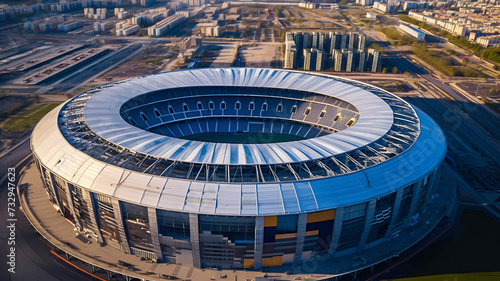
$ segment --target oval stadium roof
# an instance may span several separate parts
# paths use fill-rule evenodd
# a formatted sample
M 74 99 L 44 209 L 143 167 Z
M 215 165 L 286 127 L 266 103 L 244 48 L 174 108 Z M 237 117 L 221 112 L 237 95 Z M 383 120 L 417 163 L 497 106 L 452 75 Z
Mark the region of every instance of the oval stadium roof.
M 121 200 L 157 208 L 195 213 L 237 215 L 270 215 L 330 209 L 366 201 L 394 191 L 418 180 L 430 173 L 442 160 L 446 152 L 445 138 L 439 126 L 427 115 L 386 91 L 351 80 L 292 71 L 250 68 L 210 68 L 171 72 L 125 80 L 101 86 L 81 94 L 47 114 L 34 129 L 31 144 L 33 152 L 44 166 L 65 179 L 90 191 L 115 197 Z M 217 144 L 173 138 L 145 131 L 126 122 L 120 115 L 120 106 L 135 96 L 160 89 L 193 86 L 197 85 L 262 87 L 304 90 L 336 97 L 352 104 L 359 110 L 359 118 L 353 126 L 341 131 L 315 138 L 283 143 L 253 144 Z M 165 159 L 174 163 L 196 163 L 206 165 L 282 165 L 290 163 L 300 165 L 314 161 L 315 166 L 326 169 L 324 176 L 311 175 L 297 180 L 244 182 L 194 180 L 154 174 L 149 167 L 144 170 L 132 170 L 103 158 L 110 146 L 125 148 L 131 156 L 148 155 L 155 161 Z M 336 165 L 338 170 L 331 170 L 327 165 Z M 203 153 L 213 156 L 204 157 Z

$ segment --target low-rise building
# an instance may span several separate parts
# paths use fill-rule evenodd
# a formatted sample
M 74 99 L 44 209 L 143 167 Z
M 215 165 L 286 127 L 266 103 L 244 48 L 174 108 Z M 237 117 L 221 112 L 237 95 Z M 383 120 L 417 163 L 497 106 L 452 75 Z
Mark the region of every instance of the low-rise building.
M 303 8 L 312 9 L 317 9 L 318 7 L 318 3 L 313 3 L 301 2 L 303 3 L 299 3 L 298 6 Z
M 118 36 L 128 36 L 132 35 L 136 33 L 140 30 L 140 27 L 136 24 L 127 23 L 126 21 L 122 21 L 115 24 L 115 35 Z
M 403 5 L 403 10 L 406 11 L 413 9 L 427 9 L 428 7 L 428 3 L 426 2 L 409 1 L 405 1 Z
M 499 47 L 500 45 L 500 35 L 489 35 L 491 36 L 486 36 L 478 37 L 476 40 L 477 43 L 486 48 L 493 47 Z
M 400 24 L 399 27 L 399 29 L 418 40 L 418 41 L 425 40 L 425 33 L 410 26 L 402 24 Z
M 175 27 L 185 20 L 186 16 L 182 14 L 179 14 L 175 13 L 177 14 L 168 17 L 164 19 L 152 26 L 148 28 L 148 35 L 151 36 L 160 36 L 164 34 L 171 29 Z
M 220 28 L 217 22 L 218 21 L 210 21 L 212 22 L 200 23 L 196 26 L 199 27 L 201 32 L 201 35 L 211 37 L 219 37 L 220 35 L 219 30 Z
M 113 25 L 110 21 L 106 21 L 102 22 L 95 22 L 94 25 L 94 31 L 98 33 L 101 32 L 107 31 L 111 29 Z
M 359 0 L 359 4 L 361 4 L 363 6 L 372 6 L 374 2 L 373 0 Z
M 76 20 L 72 20 L 74 21 L 70 21 L 59 24 L 57 26 L 58 31 L 67 32 L 74 30 L 80 27 L 80 21 Z
M 206 4 L 206 0 L 180 0 L 184 3 L 189 6 L 202 6 Z

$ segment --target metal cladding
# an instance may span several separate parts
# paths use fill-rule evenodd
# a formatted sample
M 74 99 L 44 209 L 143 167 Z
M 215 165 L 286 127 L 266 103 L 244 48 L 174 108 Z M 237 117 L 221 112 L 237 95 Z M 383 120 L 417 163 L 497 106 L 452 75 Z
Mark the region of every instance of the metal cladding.
M 249 68 L 208 68 L 161 73 L 106 84 L 84 92 L 48 113 L 34 129 L 31 141 L 32 150 L 49 198 L 77 228 L 120 250 L 154 260 L 193 265 L 197 267 L 250 268 L 256 269 L 300 262 L 321 252 L 337 257 L 356 253 L 392 239 L 417 221 L 423 214 L 437 189 L 441 163 L 447 150 L 443 132 L 431 118 L 401 99 L 381 89 L 362 83 L 332 76 L 285 70 Z M 206 133 L 227 136 L 227 140 L 209 141 L 191 140 L 193 136 Z M 259 135 L 260 141 L 235 142 L 233 135 Z M 293 136 L 289 141 L 270 141 L 267 136 Z M 381 261 L 395 254 L 392 250 L 363 266 Z M 353 265 L 344 272 L 362 267 Z

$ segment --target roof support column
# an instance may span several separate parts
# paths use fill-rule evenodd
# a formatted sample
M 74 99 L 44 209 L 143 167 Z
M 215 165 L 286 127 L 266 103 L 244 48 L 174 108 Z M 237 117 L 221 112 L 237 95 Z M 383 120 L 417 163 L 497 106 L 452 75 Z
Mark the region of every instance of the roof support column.
M 66 190 L 65 191 L 68 202 L 69 208 L 76 226 L 80 231 L 82 228 L 80 222 L 76 217 L 74 208 L 73 191 L 73 186 L 67 182 L 65 181 L 66 186 Z
M 156 255 L 158 263 L 163 261 L 163 257 L 159 240 L 158 226 L 157 222 L 156 209 L 154 208 L 148 208 L 148 219 L 149 223 L 150 231 L 153 247 L 153 249 Z
M 117 224 L 122 246 L 124 251 L 126 254 L 130 254 L 131 252 L 124 226 L 123 221 L 123 217 L 121 207 L 119 203 L 119 200 L 113 198 L 111 199 L 114 213 L 116 222 Z
M 357 250 L 358 251 L 359 251 L 363 250 L 366 244 L 366 241 L 370 231 L 373 221 L 377 199 L 373 199 L 368 203 L 367 210 L 365 220 L 365 224 L 363 230 Z
M 408 215 L 404 224 L 403 227 L 406 227 L 411 220 L 411 219 L 415 214 L 417 212 L 416 208 L 417 208 L 418 199 L 420 196 L 421 191 L 422 193 L 423 179 L 420 179 L 419 181 L 413 184 L 413 192 Z
M 335 252 L 338 245 L 339 240 L 342 228 L 344 209 L 345 208 L 337 208 L 335 213 L 335 217 L 334 222 L 332 233 L 332 237 L 329 250 L 328 253 L 329 255 L 333 255 Z
M 395 222 L 399 217 L 399 215 L 401 207 L 401 203 L 403 195 L 404 189 L 406 188 L 402 188 L 397 191 L 395 199 L 394 206 L 392 210 L 391 219 L 387 232 L 385 232 L 389 234 L 389 236 L 393 233 Z M 386 238 L 390 239 L 390 237 L 389 237 Z
M 437 186 L 437 182 L 438 184 L 439 182 L 441 171 L 440 165 L 439 167 L 430 174 L 428 180 L 430 181 L 429 184 L 427 193 L 424 205 L 424 210 L 426 210 L 427 204 L 431 198 L 435 191 Z
M 96 236 L 96 238 L 99 243 L 103 243 L 103 239 L 100 230 L 98 223 L 98 219 L 96 210 L 95 206 L 96 202 L 94 200 L 94 196 L 91 196 L 90 192 L 85 188 L 81 188 L 82 193 L 82 197 L 85 202 L 87 202 L 88 211 L 90 216 L 92 230 Z
M 307 213 L 301 213 L 298 215 L 297 230 L 297 241 L 295 254 L 294 259 L 294 264 L 297 265 L 301 263 L 302 261 L 302 257 L 305 238 L 306 229 L 307 223 Z
M 51 171 L 50 173 L 50 188 L 51 188 L 58 206 L 60 210 L 61 215 L 64 216 L 64 207 L 60 199 L 58 194 L 57 189 L 55 178 L 53 173 Z
M 190 231 L 190 239 L 192 248 L 193 262 L 193 266 L 197 268 L 201 268 L 200 244 L 199 241 L 199 229 L 198 216 L 199 215 L 190 213 L 189 215 Z
M 255 219 L 255 235 L 254 256 L 254 267 L 252 267 L 256 270 L 260 270 L 262 267 L 263 248 L 264 234 L 264 216 L 256 216 Z

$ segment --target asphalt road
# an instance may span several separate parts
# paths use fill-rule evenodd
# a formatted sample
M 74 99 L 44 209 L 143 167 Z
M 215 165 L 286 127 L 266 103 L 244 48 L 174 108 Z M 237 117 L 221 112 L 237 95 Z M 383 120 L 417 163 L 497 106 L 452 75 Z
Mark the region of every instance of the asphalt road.
M 65 76 L 53 83 L 48 86 L 56 88 L 61 92 L 64 92 L 70 89 L 74 89 L 78 87 L 85 87 L 81 82 L 86 81 L 89 77 L 93 77 L 105 69 L 114 66 L 128 58 L 136 51 L 142 47 L 140 44 L 133 44 L 112 52 L 105 56 L 87 64 L 74 71 L 70 74 Z
M 356 33 L 357 32 L 361 34 L 364 34 L 364 32 L 360 29 L 358 25 L 354 24 L 344 13 L 343 14 L 341 10 L 339 10 L 340 15 L 344 18 L 347 23 L 348 23 L 356 29 Z
M 471 101 L 452 87 L 431 75 L 417 65 L 409 61 L 405 56 L 392 56 L 388 59 L 401 71 L 408 71 L 410 74 L 420 76 L 424 81 L 419 82 L 424 84 L 427 90 L 421 92 L 422 98 L 404 98 L 409 102 L 418 107 L 433 118 L 438 123 L 445 133 L 448 144 L 448 153 L 457 164 L 456 168 L 458 172 L 474 190 L 471 200 L 481 204 L 495 198 L 497 193 L 500 200 L 500 123 L 498 119 L 484 108 L 484 106 Z M 491 212 L 500 220 L 500 211 L 492 206 Z M 441 91 L 444 92 L 454 100 L 446 99 Z
M 391 55 L 386 58 L 386 60 L 390 61 L 393 65 L 397 66 L 398 70 L 398 71 L 403 72 L 407 71 L 408 72 L 412 75 L 423 75 L 428 73 L 423 69 L 411 62 L 406 58 L 400 55 Z
M 7 255 L 10 254 L 10 248 L 14 245 L 8 245 L 8 239 L 11 234 L 7 227 L 12 221 L 7 222 L 8 216 L 7 208 L 8 198 L 8 180 L 4 180 L 0 185 L 0 280 L 5 281 L 29 280 L 50 281 L 54 280 L 81 281 L 98 280 L 73 267 L 50 253 L 51 249 L 50 245 L 36 232 L 19 208 L 19 203 L 16 193 L 15 224 L 15 273 L 8 272 Z M 0 159 L 0 174 L 2 177 L 7 174 L 8 168 L 14 167 L 31 153 L 28 138 L 22 144 L 15 148 L 9 153 L 4 154 Z M 15 182 L 17 182 L 22 165 L 16 168 L 16 173 Z
M 428 82 L 441 90 L 453 98 L 457 102 L 453 103 L 448 102 L 447 109 L 456 111 L 460 116 L 456 118 L 471 119 L 475 121 L 474 128 L 479 126 L 485 129 L 481 132 L 486 136 L 490 136 L 494 138 L 500 139 L 500 122 L 480 105 L 473 103 L 467 98 L 457 91 L 452 87 L 431 75 L 417 65 L 411 62 L 407 58 L 400 56 L 393 56 L 388 59 L 399 68 L 397 69 L 402 72 L 407 71 L 412 75 L 416 76 L 417 75 L 424 79 Z M 442 111 L 443 113 L 447 111 Z

